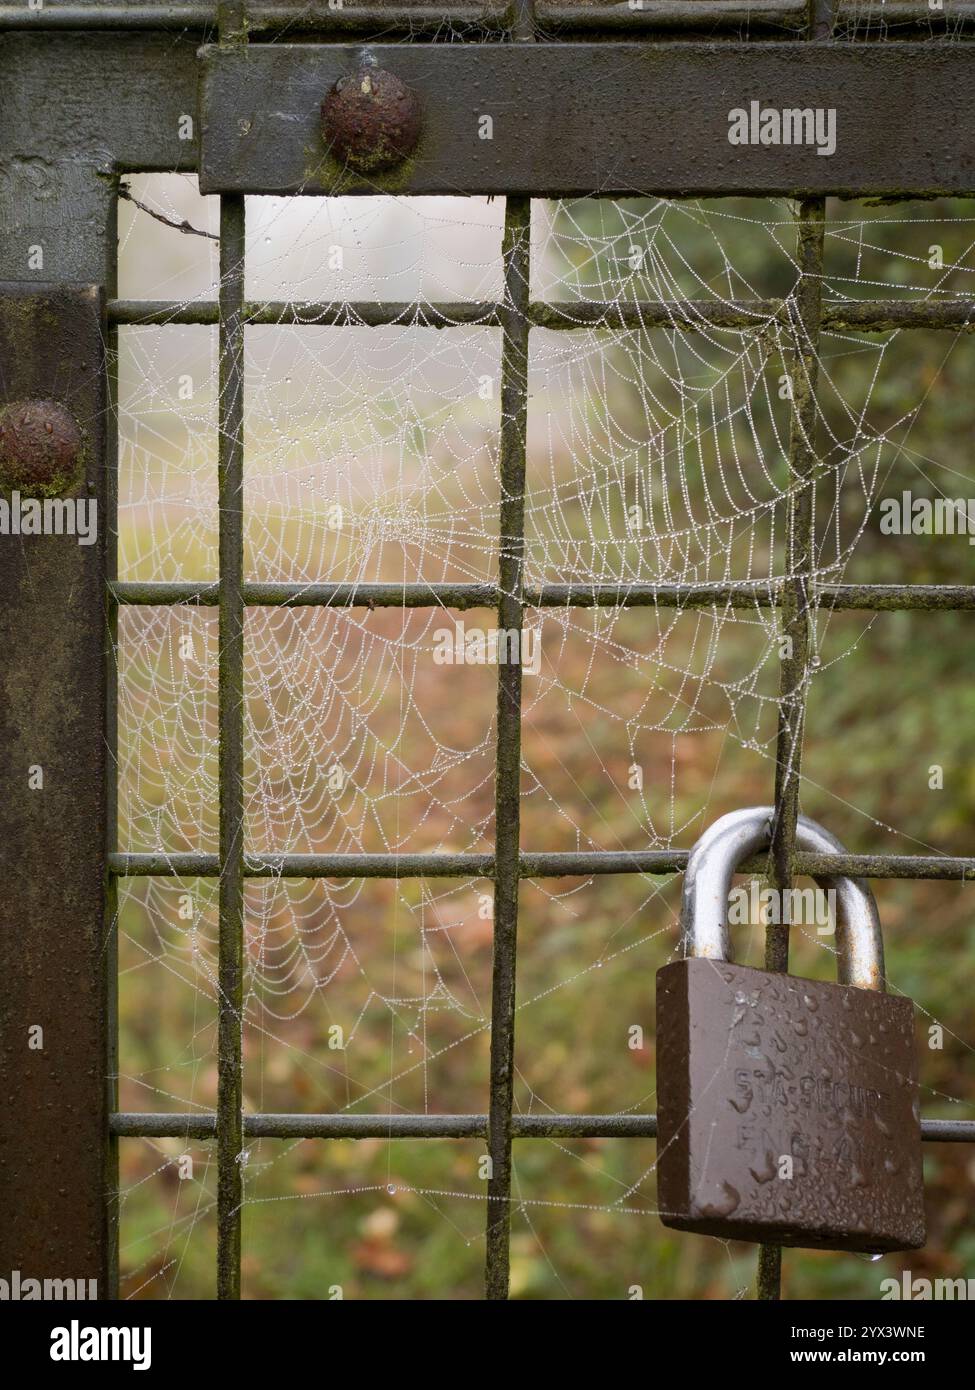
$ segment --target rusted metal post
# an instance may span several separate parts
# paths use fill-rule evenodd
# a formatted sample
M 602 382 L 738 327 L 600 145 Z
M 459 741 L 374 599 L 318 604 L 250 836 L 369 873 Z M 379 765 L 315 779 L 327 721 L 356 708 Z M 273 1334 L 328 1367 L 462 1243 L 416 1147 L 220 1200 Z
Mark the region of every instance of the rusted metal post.
M 0 1278 L 73 1281 L 81 1297 L 110 1295 L 114 1246 L 110 1206 L 112 1141 L 109 1134 L 109 991 L 105 927 L 107 745 L 106 738 L 106 385 L 102 294 L 96 287 L 0 283 L 0 427 L 0 852 L 4 884 L 0 900 L 0 1045 L 3 1092 L 0 1120 Z

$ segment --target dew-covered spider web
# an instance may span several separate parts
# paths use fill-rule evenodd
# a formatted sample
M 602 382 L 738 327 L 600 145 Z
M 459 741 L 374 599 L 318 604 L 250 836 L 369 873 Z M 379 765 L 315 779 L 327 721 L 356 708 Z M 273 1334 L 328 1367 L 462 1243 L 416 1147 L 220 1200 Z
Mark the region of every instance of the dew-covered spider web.
M 530 297 L 540 308 L 529 339 L 525 583 L 529 595 L 560 584 L 617 601 L 528 608 L 523 642 L 522 850 L 536 852 L 684 849 L 723 811 L 773 800 L 782 634 L 773 596 L 788 579 L 787 528 L 799 487 L 788 458 L 798 363 L 812 353 L 819 371 L 812 479 L 815 542 L 802 806 L 860 852 L 963 853 L 965 790 L 950 774 L 964 752 L 950 693 L 965 681 L 964 614 L 835 612 L 820 595 L 842 584 L 966 581 L 972 562 L 966 536 L 887 535 L 877 521 L 885 497 L 969 497 L 973 346 L 967 332 L 842 327 L 841 307 L 857 300 L 955 300 L 972 292 L 975 208 L 962 202 L 878 207 L 829 203 L 822 291 L 827 324 L 813 343 L 798 310 L 795 208 L 786 201 L 679 202 L 644 199 L 534 203 Z M 249 854 L 488 854 L 493 850 L 497 616 L 441 597 L 445 588 L 498 581 L 501 334 L 490 311 L 502 298 L 503 199 L 248 199 L 246 296 L 252 302 L 306 302 L 303 324 L 260 323 L 246 329 L 244 537 L 248 584 L 433 586 L 423 606 L 249 606 L 245 634 L 245 800 Z M 245 1109 L 256 1112 L 484 1114 L 487 1108 L 493 889 L 487 878 L 270 878 L 246 883 Z M 483 1140 L 363 1142 L 255 1140 L 244 1154 L 244 1288 L 256 1297 L 476 1297 L 484 1253 Z M 677 951 L 678 877 L 629 874 L 527 880 L 521 894 L 515 1096 L 517 1113 L 641 1113 L 654 1111 L 653 977 Z M 754 1264 L 735 1245 L 666 1233 L 657 1221 L 652 1141 L 551 1141 L 516 1145 L 512 1222 L 512 1292 L 529 1297 L 735 1296 L 750 1289 Z M 119 329 L 120 580 L 217 581 L 217 327 L 173 323 Z M 123 606 L 119 621 L 119 846 L 127 852 L 217 852 L 217 613 L 213 606 Z M 216 1094 L 216 879 L 174 876 L 122 879 L 120 913 L 120 1108 L 212 1113 Z M 122 1144 L 123 1287 L 138 1297 L 205 1296 L 212 1276 L 216 1160 L 207 1142 L 163 1139 Z M 882 884 L 890 987 L 914 995 L 925 1028 L 943 1021 L 948 1042 L 921 1058 L 925 1114 L 973 1092 L 945 978 L 964 911 L 956 885 Z M 168 223 L 217 234 L 219 209 L 186 178 L 134 178 L 123 206 L 119 295 L 191 306 L 216 296 L 216 243 Z M 794 932 L 794 969 L 832 979 L 836 945 L 813 927 Z M 907 922 L 937 907 L 946 955 L 928 974 Z M 857 1292 L 875 1275 L 853 1257 L 838 1257 L 834 1288 Z M 741 300 L 758 301 L 746 328 L 714 323 Z M 721 585 L 721 597 L 682 604 L 674 586 Z M 372 326 L 367 304 L 404 304 L 395 325 Z M 624 309 L 625 327 L 594 324 L 593 303 Z M 759 923 L 739 942 L 739 958 L 759 962 Z M 947 1251 L 957 1217 L 944 1216 L 933 1247 Z M 445 306 L 446 328 L 420 326 L 430 305 Z M 661 588 L 661 600 L 624 601 L 647 585 Z M 339 326 L 324 305 L 351 304 Z

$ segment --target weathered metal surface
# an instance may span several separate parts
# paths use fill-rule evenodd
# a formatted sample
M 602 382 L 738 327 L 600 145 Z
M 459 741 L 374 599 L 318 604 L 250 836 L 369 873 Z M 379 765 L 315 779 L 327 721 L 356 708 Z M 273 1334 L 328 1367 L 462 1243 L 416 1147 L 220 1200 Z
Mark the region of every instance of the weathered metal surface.
M 394 166 L 413 151 L 419 138 L 421 127 L 421 107 L 417 95 L 397 77 L 381 68 L 367 65 L 338 80 L 326 95 L 322 104 L 322 126 L 326 149 L 336 161 L 361 173 L 368 174 Z
M 784 43 L 761 44 L 645 43 L 372 46 L 371 56 L 416 92 L 424 107 L 424 131 L 414 154 L 393 170 L 361 176 L 327 155 L 319 126 L 321 94 L 358 65 L 357 55 L 344 45 L 255 45 L 239 50 L 204 49 L 201 97 L 201 186 L 206 192 L 325 193 L 408 193 L 661 194 L 932 195 L 975 191 L 975 93 L 969 80 L 970 57 L 964 45 Z M 818 144 L 732 144 L 731 112 L 742 110 L 751 122 L 752 101 L 758 112 L 822 111 L 823 140 Z M 835 152 L 828 154 L 828 119 L 835 112 Z
M 5 154 L 32 160 L 39 170 L 60 159 L 91 165 L 105 174 L 115 170 L 168 171 L 193 169 L 196 152 L 195 133 L 181 119 L 196 116 L 197 45 L 173 35 L 72 34 L 8 34 L 0 40 L 0 71 L 3 81 L 3 121 L 0 130 L 0 148 Z
M 129 170 L 193 170 L 196 162 L 196 45 L 173 35 L 159 37 L 111 34 L 72 35 L 25 33 L 0 37 L 0 275 L 10 280 L 112 283 L 115 252 L 115 174 Z
M 104 931 L 106 765 L 105 592 L 105 385 L 100 293 L 95 288 L 0 284 L 0 389 L 7 400 L 36 396 L 68 403 L 87 439 L 83 478 L 70 500 L 97 507 L 97 538 L 80 545 L 75 511 L 75 534 L 0 534 L 0 839 L 4 888 L 0 901 L 0 1043 L 4 1099 L 0 1111 L 0 1271 L 20 1270 L 23 1277 L 95 1279 L 103 1297 L 110 1287 L 108 1210 L 110 1175 L 106 1080 L 109 1018 Z
M 658 1200 L 663 1224 L 682 1230 L 782 1245 L 877 1252 L 921 1247 L 925 1238 L 921 1143 L 912 1002 L 870 989 L 859 989 L 700 958 L 690 958 L 667 965 L 657 974 Z M 791 1160 L 791 1175 L 782 1165 L 783 1156 Z

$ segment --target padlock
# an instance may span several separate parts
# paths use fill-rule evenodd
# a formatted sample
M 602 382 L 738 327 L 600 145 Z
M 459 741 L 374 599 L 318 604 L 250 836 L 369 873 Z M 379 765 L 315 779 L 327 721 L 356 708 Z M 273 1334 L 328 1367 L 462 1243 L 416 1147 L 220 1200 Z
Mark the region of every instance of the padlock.
M 771 808 L 753 808 L 723 816 L 703 835 L 689 855 L 682 901 L 683 957 L 657 972 L 658 1205 L 663 1224 L 677 1229 L 770 1244 L 874 1252 L 919 1248 L 925 1239 L 920 1120 L 912 1001 L 886 994 L 880 924 L 873 893 L 863 880 L 820 878 L 819 888 L 834 890 L 839 984 L 819 982 L 732 963 L 727 918 L 732 876 L 742 861 L 770 844 Z M 797 848 L 812 853 L 844 853 L 842 845 L 820 825 L 799 817 Z

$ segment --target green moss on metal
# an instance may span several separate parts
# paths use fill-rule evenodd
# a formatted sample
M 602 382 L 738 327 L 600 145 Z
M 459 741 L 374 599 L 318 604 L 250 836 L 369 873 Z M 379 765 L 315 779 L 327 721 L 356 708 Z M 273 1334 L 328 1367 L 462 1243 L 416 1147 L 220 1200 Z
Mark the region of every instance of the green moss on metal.
M 368 175 L 361 170 L 355 170 L 341 163 L 331 156 L 323 156 L 320 148 L 309 146 L 305 149 L 306 158 L 303 179 L 306 184 L 319 186 L 331 195 L 343 195 L 362 191 L 384 194 L 404 194 L 410 191 L 416 176 L 417 168 L 423 157 L 424 144 L 422 137 L 416 148 L 393 167 L 376 170 Z M 384 157 L 390 157 L 387 150 Z

